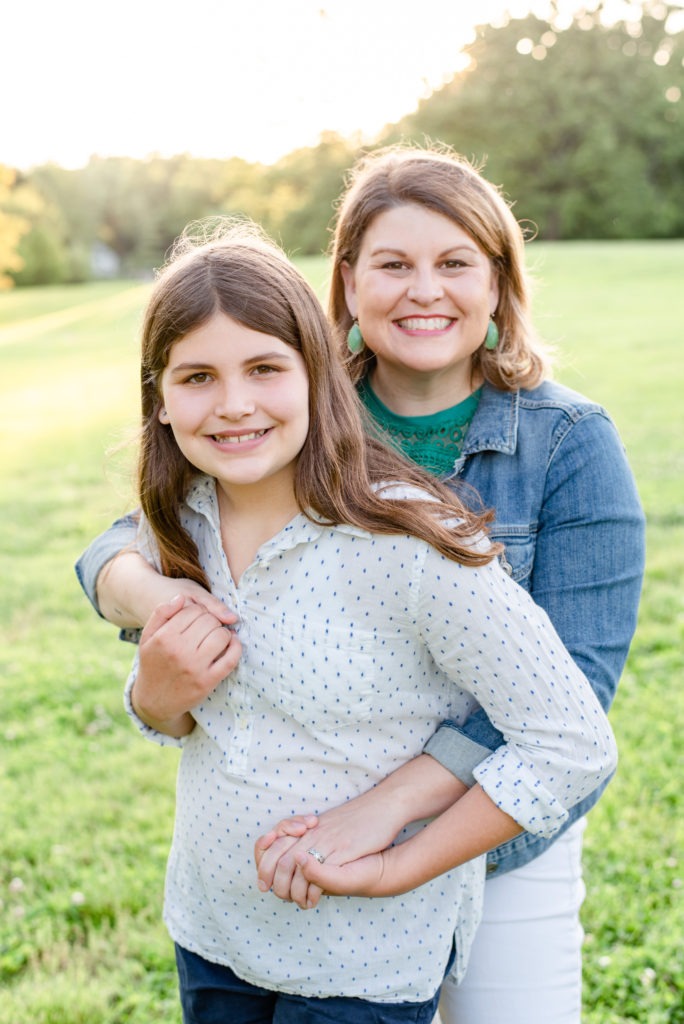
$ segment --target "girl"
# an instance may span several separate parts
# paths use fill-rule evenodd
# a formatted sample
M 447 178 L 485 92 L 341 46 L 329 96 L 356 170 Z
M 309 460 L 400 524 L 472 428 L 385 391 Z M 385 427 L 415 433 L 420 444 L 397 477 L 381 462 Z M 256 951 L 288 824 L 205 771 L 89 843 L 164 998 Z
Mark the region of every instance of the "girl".
M 438 987 L 452 958 L 461 975 L 481 906 L 485 851 L 521 832 L 550 836 L 564 824 L 570 807 L 596 788 L 615 766 L 615 748 L 609 725 L 588 683 L 565 651 L 547 617 L 505 574 L 482 530 L 488 517 L 472 513 L 437 481 L 364 435 L 356 393 L 330 341 L 326 320 L 311 290 L 278 249 L 242 228 L 197 247 L 184 242 L 160 277 L 145 315 L 142 352 L 143 429 L 139 471 L 142 520 L 137 544 L 167 576 L 192 578 L 234 609 L 240 620 L 233 633 L 200 606 L 177 599 L 157 609 L 146 625 L 126 693 L 128 710 L 150 739 L 182 745 L 175 828 L 166 881 L 165 920 L 176 945 L 185 1020 L 430 1021 L 435 1012 Z M 257 887 L 250 846 L 284 812 L 321 812 L 367 790 L 420 751 L 445 717 L 462 724 L 478 702 L 504 736 L 504 743 L 475 769 L 475 784 L 461 800 L 435 788 L 425 795 L 424 814 L 443 814 L 377 859 L 363 891 L 376 899 L 327 897 L 305 912 Z M 183 650 L 193 650 L 196 671 L 188 688 Z M 310 858 L 326 858 L 312 845 Z

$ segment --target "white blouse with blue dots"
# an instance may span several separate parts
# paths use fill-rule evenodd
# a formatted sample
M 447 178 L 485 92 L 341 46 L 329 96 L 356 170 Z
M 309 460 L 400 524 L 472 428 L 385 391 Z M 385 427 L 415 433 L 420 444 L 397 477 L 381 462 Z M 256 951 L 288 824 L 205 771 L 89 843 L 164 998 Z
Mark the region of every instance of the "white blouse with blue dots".
M 547 836 L 559 829 L 570 807 L 598 785 L 615 766 L 615 747 L 609 724 L 589 684 L 568 655 L 544 612 L 494 562 L 474 569 L 448 560 L 416 537 L 373 535 L 352 526 L 324 526 L 299 515 L 260 549 L 236 587 L 223 553 L 214 480 L 200 475 L 191 489 L 181 520 L 195 541 L 213 592 L 240 615 L 241 664 L 193 712 L 198 726 L 181 741 L 160 735 L 137 720 L 142 731 L 161 744 L 181 744 L 175 827 L 167 874 L 164 917 L 173 940 L 211 962 L 226 964 L 253 985 L 309 996 L 353 996 L 380 1002 L 425 1001 L 441 983 L 455 933 L 457 974 L 463 973 L 481 908 L 485 858 L 477 858 L 405 895 L 382 899 L 323 897 L 315 910 L 304 911 L 257 888 L 252 846 L 277 820 L 291 813 L 322 812 L 364 791 L 418 753 L 445 717 L 462 723 L 478 702 L 507 739 L 474 773 L 491 799 L 529 831 Z M 149 530 L 142 524 L 139 548 L 153 560 Z

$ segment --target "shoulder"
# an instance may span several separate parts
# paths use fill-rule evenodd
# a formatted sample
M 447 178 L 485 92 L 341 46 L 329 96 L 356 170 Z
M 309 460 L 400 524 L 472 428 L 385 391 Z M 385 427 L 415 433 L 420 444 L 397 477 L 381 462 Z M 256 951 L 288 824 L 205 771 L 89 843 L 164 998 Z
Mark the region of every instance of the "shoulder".
M 438 498 L 418 485 L 399 480 L 390 480 L 377 482 L 372 484 L 372 488 L 378 496 L 386 500 L 400 500 L 437 502 Z
M 532 412 L 544 410 L 556 410 L 560 415 L 565 415 L 574 420 L 584 416 L 596 414 L 608 418 L 608 413 L 601 405 L 564 385 L 552 380 L 547 380 L 534 389 L 519 391 L 519 406 L 521 410 Z
M 579 446 L 593 443 L 617 447 L 623 447 L 616 428 L 605 408 L 598 403 L 571 389 L 554 381 L 546 381 L 537 388 L 519 391 L 518 421 L 519 441 L 535 436 L 540 443 L 542 437 L 546 439 L 551 451 L 557 451 L 559 446 L 568 444 L 572 437 Z

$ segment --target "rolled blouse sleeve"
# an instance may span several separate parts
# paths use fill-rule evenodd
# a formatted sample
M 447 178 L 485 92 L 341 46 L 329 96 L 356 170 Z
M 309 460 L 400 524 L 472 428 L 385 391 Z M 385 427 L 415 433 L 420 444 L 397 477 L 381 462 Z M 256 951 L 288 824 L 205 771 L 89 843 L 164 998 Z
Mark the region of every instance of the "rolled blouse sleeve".
M 587 679 L 568 654 L 545 612 L 495 562 L 476 568 L 458 565 L 428 547 L 422 569 L 418 615 L 421 633 L 436 663 L 453 681 L 471 693 L 504 738 L 504 743 L 473 769 L 473 776 L 494 803 L 530 833 L 549 838 L 564 824 L 569 810 L 613 772 L 617 759 L 615 740 L 607 718 Z
M 137 677 L 139 664 L 139 656 L 136 651 L 133 665 L 124 689 L 124 707 L 127 713 L 143 736 L 161 746 L 168 746 L 183 747 L 184 737 L 178 738 L 160 732 L 147 725 L 138 715 L 133 706 L 131 696 L 132 690 Z

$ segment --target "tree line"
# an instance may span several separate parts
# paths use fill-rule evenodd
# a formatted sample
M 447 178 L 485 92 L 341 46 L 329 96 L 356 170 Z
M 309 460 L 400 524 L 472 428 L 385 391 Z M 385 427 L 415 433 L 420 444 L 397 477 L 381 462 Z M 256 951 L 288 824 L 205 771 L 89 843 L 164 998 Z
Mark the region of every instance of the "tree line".
M 381 131 L 372 148 L 398 142 L 448 144 L 483 168 L 485 175 L 515 201 L 515 214 L 543 239 L 663 238 L 684 236 L 684 53 L 681 5 L 644 0 L 639 20 L 603 26 L 600 11 L 578 13 L 568 26 L 557 17 L 512 19 L 502 26 L 481 26 L 465 52 L 465 67 L 400 122 Z M 71 171 L 50 163 L 23 173 L 0 167 L 0 277 L 18 285 L 84 281 L 93 276 L 149 274 L 187 223 L 215 215 L 246 215 L 258 222 L 293 255 L 325 251 L 335 203 L 347 170 L 362 152 L 353 140 L 325 132 L 317 146 L 295 150 L 271 166 L 237 159 L 213 160 L 181 155 L 168 159 L 91 158 L 86 167 Z

